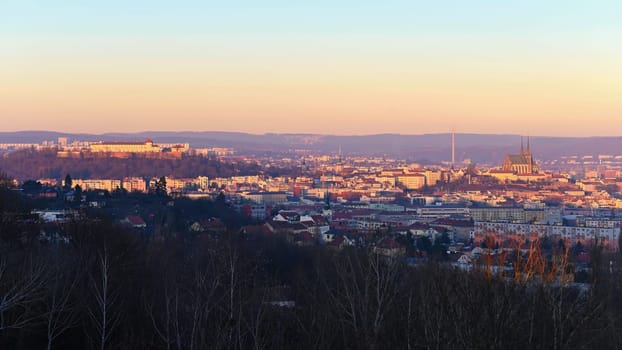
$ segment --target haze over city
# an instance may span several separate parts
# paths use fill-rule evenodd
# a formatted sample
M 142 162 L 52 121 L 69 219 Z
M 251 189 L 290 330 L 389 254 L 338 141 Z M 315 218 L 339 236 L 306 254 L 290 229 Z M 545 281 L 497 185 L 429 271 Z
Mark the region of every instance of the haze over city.
M 622 1 L 364 0 L 165 1 L 161 0 L 0 0 L 0 349 L 22 350 L 39 349 L 228 349 L 363 349 L 622 349 L 622 98 Z
M 129 132 L 149 130 L 209 130 L 288 133 L 359 134 L 393 133 L 416 134 L 438 132 L 504 133 L 561 136 L 618 136 L 622 127 L 620 92 L 622 88 L 622 22 L 622 5 L 615 1 L 522 1 L 518 2 L 478 1 L 444 1 L 431 3 L 420 1 L 317 1 L 305 4 L 291 1 L 236 2 L 194 1 L 171 2 L 159 1 L 53 2 L 8 0 L 0 3 L 0 77 L 1 131 L 40 130 L 99 133 L 118 131 Z

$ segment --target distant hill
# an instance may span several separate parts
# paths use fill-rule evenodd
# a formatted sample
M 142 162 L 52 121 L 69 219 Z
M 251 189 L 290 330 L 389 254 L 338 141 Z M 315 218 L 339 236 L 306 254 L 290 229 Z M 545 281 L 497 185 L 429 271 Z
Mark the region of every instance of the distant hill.
M 151 138 L 156 142 L 169 143 L 177 142 L 190 143 L 192 147 L 232 147 L 242 153 L 280 153 L 295 150 L 304 150 L 336 153 L 340 147 L 345 155 L 382 155 L 437 162 L 450 160 L 451 148 L 451 135 L 447 133 L 443 134 L 423 134 L 419 135 L 385 134 L 354 136 L 346 136 L 307 134 L 253 134 L 234 132 L 220 132 L 214 131 L 194 132 L 190 131 L 180 132 L 149 131 L 134 133 L 78 134 L 44 131 L 21 131 L 19 132 L 0 132 L 0 143 L 37 143 L 47 140 L 55 140 L 59 137 L 67 137 L 71 140 L 100 141 L 136 141 Z M 564 155 L 596 155 L 601 154 L 622 155 L 622 137 L 554 137 L 539 136 L 531 138 L 532 151 L 537 159 L 556 159 Z M 507 152 L 517 152 L 520 146 L 520 135 L 482 134 L 456 134 L 456 160 L 472 159 L 477 162 L 489 162 L 498 163 Z
M 50 178 L 58 180 L 63 179 L 68 173 L 74 178 L 92 178 L 119 179 L 132 176 L 147 178 L 166 176 L 171 176 L 179 178 L 192 178 L 200 176 L 217 177 L 226 177 L 238 175 L 253 175 L 259 173 L 262 169 L 256 164 L 249 164 L 245 162 L 227 161 L 197 157 L 190 157 L 179 159 L 154 159 L 138 157 L 132 159 L 116 158 L 59 158 L 54 151 L 47 150 L 38 152 L 29 150 L 21 150 L 0 156 L 0 172 L 22 181 L 30 179 Z

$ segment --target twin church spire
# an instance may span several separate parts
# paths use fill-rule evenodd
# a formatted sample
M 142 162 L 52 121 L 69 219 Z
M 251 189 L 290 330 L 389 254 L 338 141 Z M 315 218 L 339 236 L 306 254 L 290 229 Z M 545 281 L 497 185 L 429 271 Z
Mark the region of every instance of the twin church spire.
M 528 135 L 527 140 L 527 147 L 525 151 L 524 144 L 524 138 L 525 137 L 521 136 L 521 142 L 520 155 L 526 156 L 527 155 L 531 155 L 530 142 L 530 138 Z
M 525 149 L 524 141 L 524 137 L 521 136 L 520 154 L 507 154 L 504 160 L 502 169 L 505 171 L 510 171 L 516 174 L 534 174 L 538 173 L 539 169 L 536 163 L 533 158 L 531 149 L 530 144 L 530 137 L 527 137 L 527 146 Z

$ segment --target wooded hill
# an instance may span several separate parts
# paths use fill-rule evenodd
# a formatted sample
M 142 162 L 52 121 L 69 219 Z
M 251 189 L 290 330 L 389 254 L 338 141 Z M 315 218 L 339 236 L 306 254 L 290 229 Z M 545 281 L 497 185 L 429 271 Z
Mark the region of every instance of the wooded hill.
M 74 178 L 84 178 L 121 179 L 125 177 L 144 177 L 148 178 L 166 176 L 194 178 L 198 176 L 219 177 L 225 177 L 237 175 L 254 175 L 260 172 L 260 168 L 256 163 L 236 162 L 225 162 L 211 158 L 189 156 L 178 159 L 156 159 L 136 157 L 126 159 L 98 157 L 90 158 L 58 158 L 55 151 L 45 151 L 21 150 L 0 156 L 0 169 L 12 177 L 22 180 L 46 178 L 61 179 L 68 173 Z

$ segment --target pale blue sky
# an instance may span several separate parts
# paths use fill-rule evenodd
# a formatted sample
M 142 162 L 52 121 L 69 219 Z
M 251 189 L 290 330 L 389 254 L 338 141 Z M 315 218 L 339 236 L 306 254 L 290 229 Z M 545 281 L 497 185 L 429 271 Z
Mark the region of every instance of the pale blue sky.
M 0 4 L 0 30 L 3 35 L 16 36 L 41 35 L 49 36 L 60 35 L 78 36 L 89 35 L 179 35 L 241 33 L 261 33 L 270 34 L 286 32 L 330 35 L 335 33 L 399 35 L 436 32 L 441 33 L 460 33 L 501 32 L 525 35 L 536 35 L 544 30 L 571 35 L 578 33 L 620 31 L 622 27 L 622 1 L 605 1 L 570 0 L 562 1 L 467 1 L 463 0 L 445 1 L 388 0 L 382 1 L 347 0 L 283 1 L 173 1 L 119 0 L 95 1 L 73 0 L 2 0 Z

